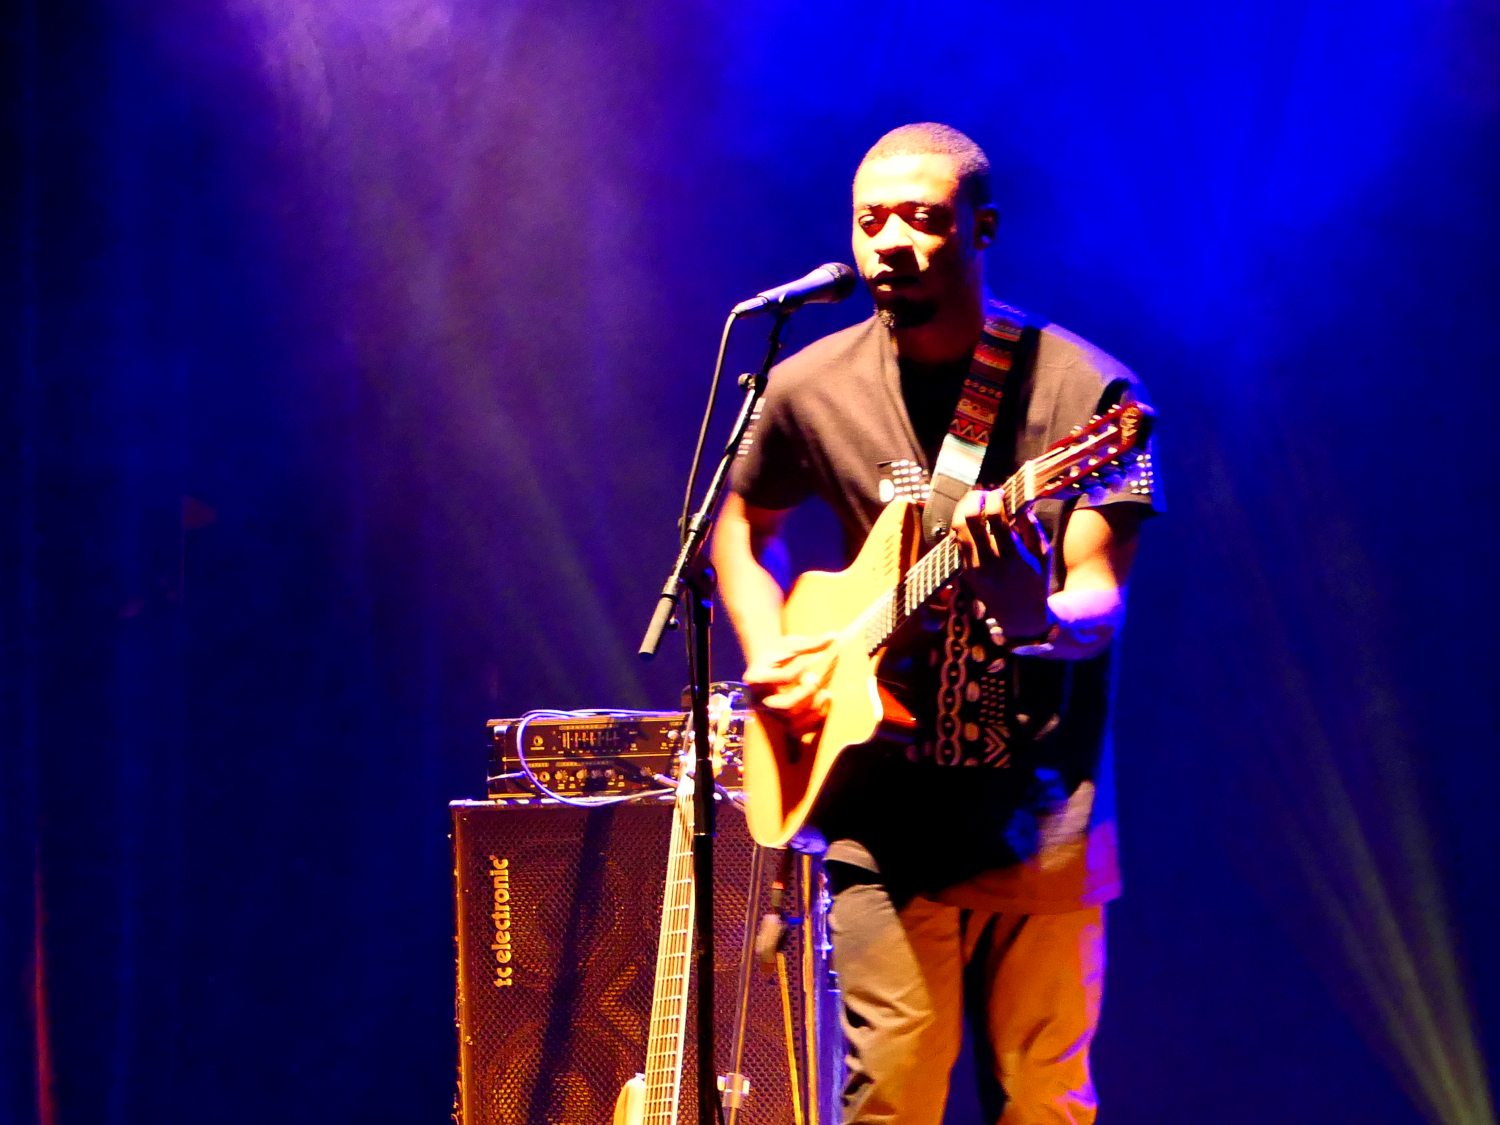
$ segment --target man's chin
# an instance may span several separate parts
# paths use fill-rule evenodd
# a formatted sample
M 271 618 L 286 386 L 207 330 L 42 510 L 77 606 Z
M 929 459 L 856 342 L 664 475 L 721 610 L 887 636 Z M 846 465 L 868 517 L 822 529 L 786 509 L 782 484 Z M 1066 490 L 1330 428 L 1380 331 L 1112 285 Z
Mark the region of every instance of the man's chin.
M 931 300 L 916 300 L 899 296 L 892 296 L 877 303 L 877 314 L 886 327 L 892 330 L 910 329 L 920 327 L 930 322 L 938 313 L 938 302 Z

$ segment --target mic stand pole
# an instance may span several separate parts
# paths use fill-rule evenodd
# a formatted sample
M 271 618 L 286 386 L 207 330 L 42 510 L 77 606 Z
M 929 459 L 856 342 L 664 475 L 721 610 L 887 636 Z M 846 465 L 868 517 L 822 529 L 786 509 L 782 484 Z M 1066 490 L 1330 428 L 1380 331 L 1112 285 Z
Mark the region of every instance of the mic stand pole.
M 710 637 L 715 576 L 701 555 L 735 457 L 765 389 L 768 374 L 779 353 L 789 312 L 778 311 L 770 334 L 766 357 L 758 374 L 741 376 L 740 385 L 746 397 L 699 509 L 686 526 L 677 562 L 662 591 L 639 653 L 644 660 L 653 658 L 683 596 L 689 601 L 690 611 L 685 615 L 690 637 L 692 720 L 696 758 L 695 771 L 693 861 L 695 916 L 694 970 L 696 977 L 697 1027 L 697 1096 L 699 1125 L 720 1125 L 721 1117 L 714 1040 L 713 842 L 715 833 L 715 785 L 708 713 L 710 674 Z

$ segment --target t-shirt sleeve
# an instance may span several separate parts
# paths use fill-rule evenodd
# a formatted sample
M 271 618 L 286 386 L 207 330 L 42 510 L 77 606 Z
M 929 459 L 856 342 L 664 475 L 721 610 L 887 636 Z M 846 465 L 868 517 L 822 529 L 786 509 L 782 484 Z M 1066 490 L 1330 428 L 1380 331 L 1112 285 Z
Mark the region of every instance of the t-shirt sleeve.
M 794 408 L 784 384 L 773 371 L 766 394 L 758 405 L 749 430 L 741 444 L 731 474 L 730 487 L 752 506 L 769 510 L 784 510 L 798 506 L 815 492 L 816 482 L 803 433 L 797 424 Z

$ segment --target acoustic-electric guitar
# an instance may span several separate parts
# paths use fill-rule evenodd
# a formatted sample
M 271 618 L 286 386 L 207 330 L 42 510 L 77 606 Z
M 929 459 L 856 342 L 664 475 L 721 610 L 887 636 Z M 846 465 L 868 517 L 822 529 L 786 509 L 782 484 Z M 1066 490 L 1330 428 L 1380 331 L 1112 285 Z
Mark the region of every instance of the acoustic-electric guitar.
M 915 720 L 881 682 L 880 666 L 888 651 L 898 648 L 919 614 L 963 570 L 964 558 L 958 539 L 948 534 L 923 555 L 921 507 L 905 499 L 894 499 L 881 511 L 856 559 L 841 573 L 807 571 L 796 582 L 783 607 L 783 628 L 786 635 L 837 635 L 813 667 L 832 702 L 818 728 L 799 735 L 757 709 L 745 723 L 743 762 L 746 817 L 753 838 L 764 847 L 785 847 L 804 827 L 838 758 L 846 749 L 869 743 L 909 740 Z M 1124 471 L 1143 451 L 1154 415 L 1144 403 L 1122 402 L 1025 463 L 1001 487 L 1003 516 L 1013 527 L 1039 499 L 1085 493 Z

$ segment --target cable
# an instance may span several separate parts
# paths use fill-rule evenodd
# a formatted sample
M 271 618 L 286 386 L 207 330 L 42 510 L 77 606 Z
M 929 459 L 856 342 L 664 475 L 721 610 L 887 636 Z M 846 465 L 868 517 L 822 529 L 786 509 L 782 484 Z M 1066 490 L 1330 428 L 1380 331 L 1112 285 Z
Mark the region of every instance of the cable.
M 551 789 L 539 780 L 526 758 L 524 733 L 529 722 L 544 719 L 565 720 L 575 718 L 636 718 L 650 715 L 654 712 L 606 709 L 591 709 L 568 711 L 539 709 L 528 712 L 519 719 L 515 735 L 517 758 L 521 771 L 533 787 L 544 796 L 570 806 L 588 808 L 596 808 L 657 797 L 664 791 L 670 791 L 671 786 L 663 786 L 663 790 L 649 790 L 625 795 L 578 798 L 567 797 Z M 659 783 L 664 779 L 659 775 L 652 776 Z
M 680 541 L 686 543 L 693 495 L 721 379 L 730 334 L 736 321 L 736 314 L 731 312 L 725 323 L 721 338 L 707 402 L 697 440 L 688 478 L 679 525 Z

